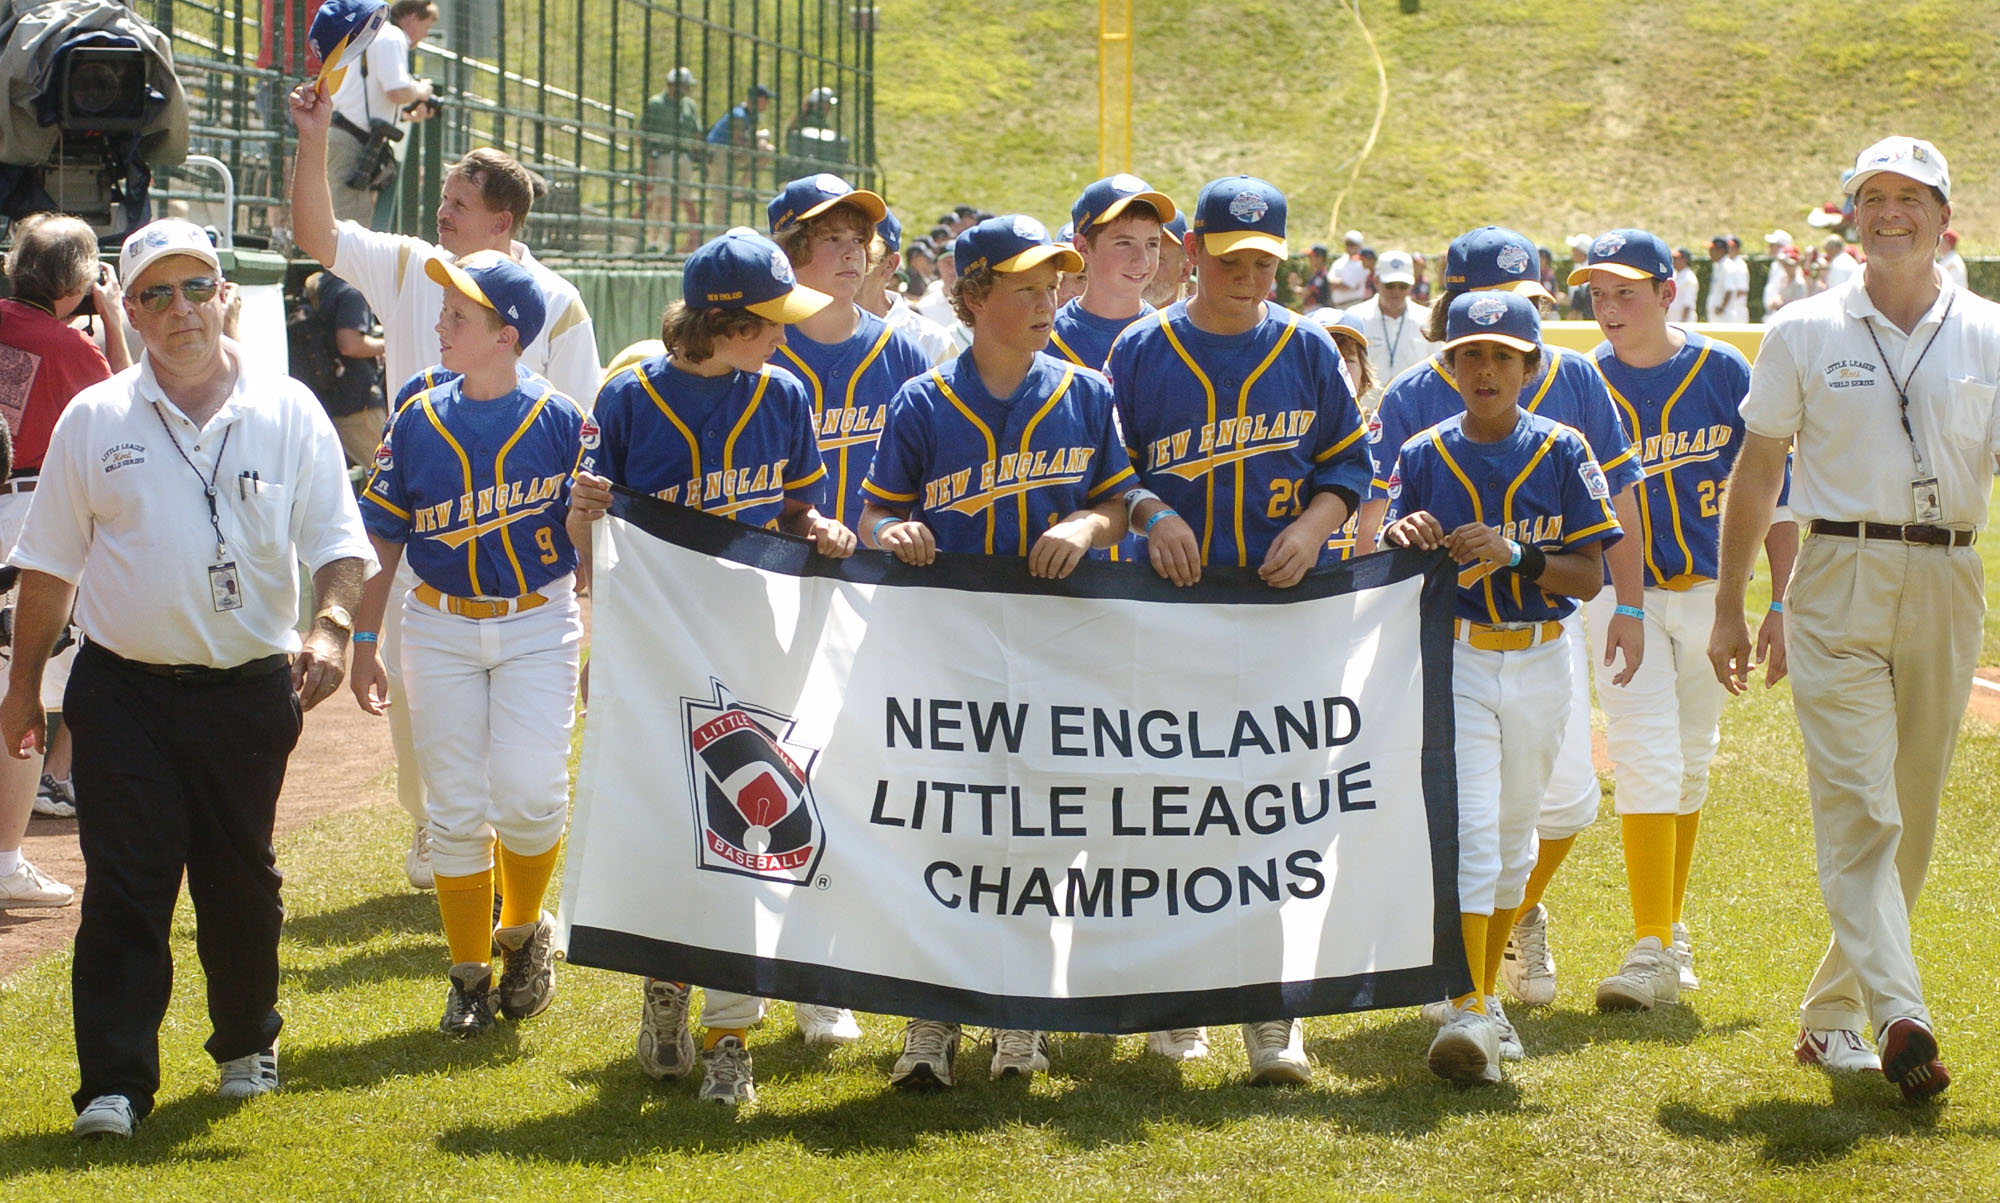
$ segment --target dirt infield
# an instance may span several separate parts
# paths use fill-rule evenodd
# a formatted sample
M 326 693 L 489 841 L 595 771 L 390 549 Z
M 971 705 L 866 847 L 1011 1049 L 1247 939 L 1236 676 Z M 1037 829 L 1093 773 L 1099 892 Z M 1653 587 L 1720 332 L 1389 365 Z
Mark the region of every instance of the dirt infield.
M 394 805 L 393 790 L 381 782 L 393 759 L 386 721 L 362 713 L 345 687 L 308 715 L 301 739 L 289 762 L 285 786 L 278 805 L 277 832 L 280 836 L 326 815 L 380 803 Z M 65 908 L 0 911 L 0 978 L 10 974 L 42 954 L 67 945 L 74 936 L 80 909 L 75 905 Z M 83 868 L 77 845 L 75 819 L 32 818 L 23 850 L 28 858 L 52 876 L 82 890 Z

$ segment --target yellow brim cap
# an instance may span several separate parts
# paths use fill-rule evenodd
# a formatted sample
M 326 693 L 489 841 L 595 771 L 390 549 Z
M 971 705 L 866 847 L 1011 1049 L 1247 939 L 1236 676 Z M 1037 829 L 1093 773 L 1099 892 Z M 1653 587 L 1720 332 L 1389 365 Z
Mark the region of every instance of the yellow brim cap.
M 1095 227 L 1116 220 L 1133 202 L 1142 202 L 1151 206 L 1156 212 L 1161 224 L 1173 221 L 1177 211 L 1171 199 L 1164 194 L 1154 191 L 1143 191 L 1122 197 L 1108 205 L 1102 213 L 1090 220 L 1089 225 Z
M 1532 298 L 1542 298 L 1553 302 L 1555 298 L 1549 292 L 1538 280 L 1522 279 L 1478 289 L 1467 290 L 1472 292 L 1487 291 L 1505 291 Z
M 1567 277 L 1568 284 L 1574 286 L 1586 283 L 1592 272 L 1602 272 L 1635 281 L 1657 279 L 1652 274 L 1635 267 L 1617 263 L 1605 262 L 1587 265 L 1573 269 Z
M 847 205 L 857 208 L 867 215 L 871 222 L 880 222 L 888 213 L 886 202 L 880 196 L 870 191 L 857 189 L 822 202 L 799 214 L 789 226 L 807 221 L 841 205 Z
M 746 310 L 768 320 L 784 324 L 793 324 L 812 316 L 832 302 L 832 296 L 812 288 L 795 284 L 790 291 L 778 297 L 744 306 Z
M 1540 345 L 1532 341 L 1505 334 L 1483 332 L 1463 336 L 1445 343 L 1442 350 L 1448 351 L 1464 345 L 1476 342 L 1490 342 L 1502 345 L 1523 353 L 1528 353 L 1538 350 Z
M 455 290 L 486 307 L 497 311 L 497 307 L 470 275 L 457 265 L 440 258 L 426 259 L 425 268 L 427 276 L 439 284 Z
M 1055 260 L 1058 270 L 1066 272 L 1081 272 L 1084 268 L 1084 262 L 1079 252 L 1069 246 L 1058 244 L 1046 244 L 1031 247 L 992 266 L 992 270 L 999 273 L 1017 273 L 1029 270 L 1051 260 Z
M 1222 256 L 1244 249 L 1261 251 L 1283 259 L 1288 257 L 1287 241 L 1273 235 L 1253 230 L 1239 230 L 1203 234 L 1203 245 L 1211 255 Z

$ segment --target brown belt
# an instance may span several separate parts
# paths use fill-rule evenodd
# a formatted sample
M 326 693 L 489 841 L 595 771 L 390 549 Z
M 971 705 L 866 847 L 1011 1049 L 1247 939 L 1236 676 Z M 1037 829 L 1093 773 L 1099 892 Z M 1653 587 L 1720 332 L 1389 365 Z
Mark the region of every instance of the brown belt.
M 1975 531 L 1922 524 L 1899 525 L 1869 522 L 1847 522 L 1813 519 L 1808 530 L 1813 535 L 1871 539 L 1940 547 L 1963 547 L 1972 545 L 1977 537 Z

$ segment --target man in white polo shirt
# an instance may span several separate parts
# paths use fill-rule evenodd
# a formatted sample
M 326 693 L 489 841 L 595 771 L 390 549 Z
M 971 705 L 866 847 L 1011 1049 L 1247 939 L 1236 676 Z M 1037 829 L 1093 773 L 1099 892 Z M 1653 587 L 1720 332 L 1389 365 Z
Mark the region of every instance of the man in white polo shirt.
M 1424 336 L 1431 319 L 1431 309 L 1410 299 L 1415 280 L 1413 257 L 1405 250 L 1390 250 L 1379 257 L 1376 273 L 1379 290 L 1375 295 L 1353 306 L 1348 312 L 1360 320 L 1368 336 L 1368 353 L 1376 384 L 1360 401 L 1363 410 L 1372 413 L 1388 383 L 1402 372 L 1421 363 L 1438 347 Z
M 160 220 L 131 234 L 120 255 L 124 310 L 146 349 L 139 365 L 77 394 L 55 426 L 24 529 L 8 561 L 22 570 L 14 649 L 0 723 L 6 750 L 22 758 L 41 745 L 41 671 L 72 604 L 84 638 L 65 693 L 64 720 L 73 733 L 79 840 L 87 877 L 71 975 L 80 1085 L 74 1096 L 77 1136 L 128 1135 L 151 1108 L 160 1080 L 158 1037 L 173 978 L 167 938 L 184 872 L 194 909 L 222 1096 L 241 1099 L 276 1087 L 278 941 L 283 911 L 272 843 L 275 806 L 302 714 L 339 687 L 363 575 L 375 568 L 333 427 L 311 391 L 287 376 L 255 372 L 222 330 L 225 304 L 218 258 L 201 229 L 183 220 Z M 300 563 L 311 571 L 317 613 L 303 641 L 297 631 Z
M 493 148 L 478 148 L 465 155 L 446 176 L 436 214 L 437 245 L 412 237 L 376 232 L 353 222 L 335 220 L 324 172 L 316 169 L 327 151 L 332 104 L 309 81 L 292 92 L 289 106 L 300 136 L 291 193 L 295 241 L 300 248 L 360 290 L 384 327 L 386 390 L 393 397 L 414 374 L 440 362 L 436 325 L 444 303 L 444 289 L 423 270 L 426 260 L 440 255 L 461 258 L 481 250 L 494 250 L 520 261 L 534 277 L 547 305 L 547 321 L 519 361 L 589 411 L 602 378 L 593 323 L 575 287 L 536 260 L 516 237 L 532 206 L 532 181 L 515 159 Z M 391 706 L 389 722 L 398 765 L 398 797 L 416 825 L 404 867 L 413 887 L 431 889 L 426 813 L 407 710 Z M 380 635 L 380 655 L 396 687 L 401 607 L 391 607 Z
M 1727 496 L 1710 660 L 1732 693 L 1746 688 L 1754 654 L 1743 611 L 1745 585 L 1782 481 L 1787 445 L 1796 442 L 1791 507 L 1808 533 L 1785 596 L 1785 647 L 1806 760 L 1820 881 L 1834 936 L 1803 1000 L 1797 1058 L 1835 1071 L 1877 1068 L 1860 1035 L 1872 1022 L 1881 1072 L 1911 1100 L 1933 1096 L 1947 1085 L 1912 949 L 1909 919 L 1930 859 L 1942 791 L 1979 651 L 1985 606 L 1981 560 L 1971 544 L 1984 525 L 2000 441 L 2000 307 L 1950 284 L 1932 261 L 1951 214 L 1949 172 L 1942 153 L 1925 141 L 1893 136 L 1863 151 L 1848 182 L 1867 264 L 1851 283 L 1784 307 L 1764 337 L 1742 413 L 1748 433 Z

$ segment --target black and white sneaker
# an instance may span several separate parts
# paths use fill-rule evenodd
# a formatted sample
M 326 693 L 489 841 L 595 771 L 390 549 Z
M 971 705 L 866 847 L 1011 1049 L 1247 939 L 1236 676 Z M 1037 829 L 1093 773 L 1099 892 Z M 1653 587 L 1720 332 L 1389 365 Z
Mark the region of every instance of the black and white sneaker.
M 498 990 L 500 1013 L 509 1019 L 518 1021 L 540 1014 L 553 999 L 554 919 L 545 910 L 534 923 L 498 929 L 493 936 L 502 958 L 502 970 Z
M 73 1124 L 73 1135 L 81 1139 L 95 1139 L 108 1136 L 131 1137 L 137 1122 L 132 1101 L 124 1095 L 108 1094 L 95 1097 L 81 1110 Z
M 490 965 L 483 963 L 469 962 L 454 965 L 449 972 L 450 986 L 445 1010 L 439 1024 L 440 1031 L 447 1035 L 462 1038 L 478 1036 L 490 1030 L 495 1024 L 492 996 L 492 979 Z
M 222 1098 L 239 1099 L 257 1096 L 278 1089 L 280 1082 L 274 1045 L 266 1049 L 218 1063 L 219 1078 L 218 1093 Z

